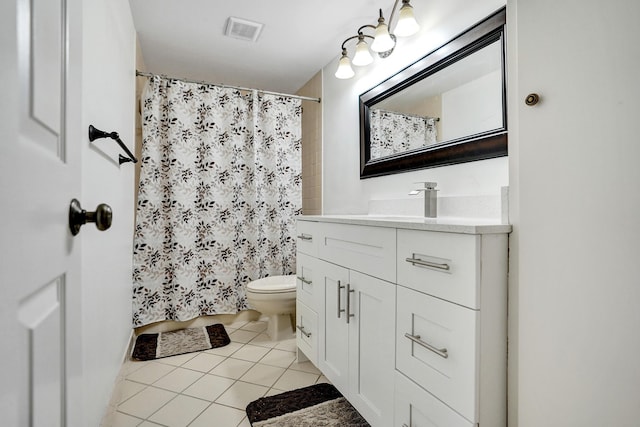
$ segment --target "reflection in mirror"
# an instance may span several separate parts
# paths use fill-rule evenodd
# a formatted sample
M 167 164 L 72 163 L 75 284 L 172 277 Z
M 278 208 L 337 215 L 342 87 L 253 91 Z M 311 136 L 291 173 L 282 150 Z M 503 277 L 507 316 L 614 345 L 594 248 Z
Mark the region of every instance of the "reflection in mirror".
M 502 108 L 501 44 L 496 41 L 446 68 L 375 104 L 370 107 L 371 151 L 371 160 L 391 155 L 501 128 L 504 126 Z
M 412 169 L 464 162 L 506 155 L 506 122 L 504 64 L 504 29 L 505 13 L 502 9 L 393 77 L 361 95 L 361 177 L 376 176 Z

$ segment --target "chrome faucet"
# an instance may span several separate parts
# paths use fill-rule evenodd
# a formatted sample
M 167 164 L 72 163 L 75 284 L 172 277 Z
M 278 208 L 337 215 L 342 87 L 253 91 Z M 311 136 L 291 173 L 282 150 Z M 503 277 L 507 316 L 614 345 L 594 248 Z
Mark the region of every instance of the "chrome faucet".
M 423 187 L 413 190 L 407 194 L 412 195 L 416 195 L 420 193 L 420 192 L 424 192 L 424 217 L 433 218 L 437 218 L 437 191 L 439 191 L 434 188 L 438 185 L 434 182 L 418 182 L 415 184 L 423 184 Z

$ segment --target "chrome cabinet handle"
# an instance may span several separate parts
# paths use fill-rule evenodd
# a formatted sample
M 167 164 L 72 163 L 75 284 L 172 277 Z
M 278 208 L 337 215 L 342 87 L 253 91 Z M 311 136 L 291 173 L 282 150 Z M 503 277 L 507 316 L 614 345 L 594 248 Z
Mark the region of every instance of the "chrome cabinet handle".
M 338 284 L 337 289 L 337 317 L 341 319 L 341 313 L 345 311 L 345 309 L 341 309 L 341 289 L 343 289 L 346 287 L 343 285 L 341 285 L 341 281 L 339 279 L 337 283 Z
M 350 305 L 351 301 L 350 298 L 350 294 L 355 292 L 352 288 L 351 290 L 350 284 L 347 284 L 347 291 L 346 312 L 346 323 L 349 324 L 350 318 L 355 316 L 354 314 L 350 313 Z
M 421 337 L 418 335 L 413 335 L 406 332 L 404 336 L 413 342 L 431 351 L 444 358 L 448 358 L 448 352 L 446 348 L 439 349 L 436 347 L 420 339 Z
M 297 236 L 297 238 L 306 241 L 311 241 L 313 236 L 307 235 L 303 233 L 303 234 Z
M 446 271 L 450 270 L 450 268 L 449 264 L 443 263 L 437 263 L 428 261 L 413 257 L 409 258 L 404 259 L 411 264 L 424 266 L 438 269 Z
M 297 276 L 297 279 L 306 284 L 312 285 L 312 281 L 307 279 L 302 276 Z
M 307 332 L 304 330 L 304 326 L 298 325 L 296 325 L 296 328 L 304 335 L 308 338 L 311 337 L 312 333 L 311 332 Z

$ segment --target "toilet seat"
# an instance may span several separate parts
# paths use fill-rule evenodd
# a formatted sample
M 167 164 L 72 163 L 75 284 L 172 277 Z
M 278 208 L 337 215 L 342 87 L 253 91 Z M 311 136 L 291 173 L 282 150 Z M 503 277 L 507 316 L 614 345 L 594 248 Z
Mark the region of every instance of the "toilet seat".
M 261 294 L 272 294 L 289 293 L 296 290 L 296 275 L 285 275 L 283 276 L 271 276 L 253 281 L 247 284 L 247 291 L 252 293 Z

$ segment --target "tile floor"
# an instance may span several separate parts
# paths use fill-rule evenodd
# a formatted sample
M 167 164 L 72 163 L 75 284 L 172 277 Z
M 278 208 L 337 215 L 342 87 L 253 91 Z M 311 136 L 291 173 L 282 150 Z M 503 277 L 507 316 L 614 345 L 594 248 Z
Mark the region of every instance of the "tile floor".
M 252 322 L 238 322 L 225 326 L 232 342 L 225 347 L 144 362 L 127 361 L 123 367 L 124 377 L 118 386 L 117 393 L 121 396 L 109 423 L 110 427 L 156 426 L 177 427 L 245 427 L 250 426 L 245 413 L 246 404 L 260 397 L 271 395 L 321 382 L 328 382 L 310 362 L 297 363 L 295 338 L 277 342 L 271 341 L 265 332 L 266 322 Z

